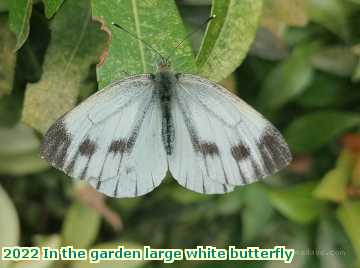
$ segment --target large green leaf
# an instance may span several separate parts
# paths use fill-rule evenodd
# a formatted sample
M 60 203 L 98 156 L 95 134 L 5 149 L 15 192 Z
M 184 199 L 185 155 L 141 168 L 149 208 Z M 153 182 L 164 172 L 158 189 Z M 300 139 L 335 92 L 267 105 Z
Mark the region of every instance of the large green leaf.
M 13 87 L 14 76 L 15 72 L 16 54 L 12 52 L 15 44 L 15 40 L 6 22 L 7 16 L 0 15 L 0 63 L 1 61 L 0 68 L 0 97 L 6 95 L 10 93 Z
M 47 18 L 51 18 L 58 10 L 64 1 L 65 0 L 42 0 L 45 6 L 45 14 Z
M 95 240 L 97 236 L 100 227 L 100 223 L 101 219 L 100 214 L 91 208 L 83 206 L 80 202 L 75 201 L 69 209 L 65 218 L 63 225 L 62 235 L 63 241 L 63 246 L 73 246 L 76 248 L 86 248 L 92 244 Z
M 317 49 L 317 44 L 309 44 L 308 43 L 297 46 L 289 58 L 284 61 L 272 70 L 267 77 L 263 84 L 263 87 L 260 93 L 259 98 L 260 105 L 265 109 L 277 109 L 295 97 L 302 93 L 311 81 L 313 75 L 313 71 L 310 60 L 311 56 Z
M 177 49 L 175 49 L 176 45 L 183 39 L 186 34 L 185 29 L 173 0 L 152 0 L 148 1 L 122 0 L 112 0 L 108 1 L 96 0 L 92 0 L 92 5 L 93 15 L 103 22 L 111 33 L 111 43 L 104 64 L 97 69 L 99 87 L 101 88 L 115 80 L 123 78 L 129 75 L 152 72 L 156 72 L 156 63 L 161 58 L 154 51 L 146 47 L 145 43 L 136 39 L 127 33 L 111 25 L 112 22 L 119 24 L 152 46 L 157 50 L 165 57 L 171 56 L 172 67 L 177 72 L 188 72 L 192 73 L 196 71 L 190 45 L 187 41 Z
M 315 183 L 305 183 L 288 188 L 280 189 L 269 189 L 269 195 L 271 204 L 277 209 L 286 217 L 296 222 L 301 223 L 308 223 L 314 221 L 319 215 L 322 204 L 311 195 L 315 187 Z
M 338 111 L 321 111 L 309 114 L 294 120 L 285 131 L 285 136 L 287 141 L 293 153 L 311 152 L 323 146 L 331 141 L 350 128 L 360 125 L 360 114 Z
M 16 34 L 17 38 L 17 42 L 15 46 L 15 50 L 18 50 L 25 42 L 29 34 L 30 28 L 30 19 L 32 11 L 32 0 L 18 0 L 10 2 L 10 9 L 9 22 L 11 30 Z
M 199 68 L 200 74 L 213 80 L 218 81 L 223 79 L 230 75 L 241 63 L 245 57 L 249 49 L 251 44 L 254 39 L 262 9 L 262 0 L 213 0 L 212 13 L 217 17 L 208 26 L 199 52 L 197 56 L 197 64 Z
M 339 220 L 343 226 L 347 234 L 351 241 L 356 253 L 359 260 L 360 260 L 360 227 L 359 229 L 360 223 L 360 201 L 347 201 L 340 206 L 337 211 L 337 216 Z
M 48 128 L 55 120 L 73 107 L 76 103 L 79 92 L 81 82 L 88 74 L 90 65 L 96 62 L 104 47 L 106 36 L 104 32 L 100 31 L 100 24 L 91 21 L 91 10 L 89 1 L 85 0 L 77 1 L 66 1 L 53 20 L 51 27 L 51 41 L 47 51 L 44 66 L 44 72 L 39 83 L 28 85 L 26 92 L 23 114 L 23 121 L 41 132 L 45 132 Z

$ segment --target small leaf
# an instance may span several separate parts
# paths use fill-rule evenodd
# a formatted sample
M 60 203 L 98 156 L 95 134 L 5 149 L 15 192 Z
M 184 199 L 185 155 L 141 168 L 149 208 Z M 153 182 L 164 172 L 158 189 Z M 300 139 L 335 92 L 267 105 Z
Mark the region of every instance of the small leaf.
M 81 0 L 77 1 L 66 1 L 53 20 L 51 27 L 52 38 L 46 54 L 44 65 L 44 72 L 39 83 L 28 85 L 26 91 L 22 121 L 44 133 L 52 123 L 76 104 L 81 82 L 87 75 L 89 71 L 90 65 L 96 62 L 104 46 L 106 36 L 100 29 L 99 24 L 91 21 L 91 12 L 89 0 Z
M 288 218 L 298 223 L 309 223 L 315 220 L 319 215 L 322 203 L 317 200 L 313 198 L 312 193 L 315 187 L 315 183 L 306 183 L 288 188 L 278 189 L 268 189 L 270 201 L 273 206 L 281 213 Z
M 90 264 L 86 262 L 82 261 L 77 261 L 73 263 L 70 267 L 73 268 L 89 268 L 87 267 L 96 268 L 104 268 L 102 267 L 111 268 L 132 268 L 143 267 L 145 263 L 146 264 L 150 261 L 144 260 L 121 261 L 119 260 L 109 260 L 107 261 L 100 262 L 98 263 Z M 124 246 L 124 248 L 131 249 L 143 249 L 143 246 L 134 243 L 126 242 L 106 242 L 108 243 L 104 243 L 96 245 L 91 248 L 96 249 L 115 249 L 119 247 L 120 246 Z
M 323 178 L 320 183 L 317 187 L 314 192 L 314 196 L 318 198 L 323 199 L 330 200 L 336 202 L 340 202 L 344 201 L 347 197 L 346 187 L 350 180 L 355 163 L 355 159 L 352 153 L 346 150 L 344 150 L 341 154 L 339 158 L 335 169 L 330 170 Z
M 15 46 L 15 51 L 22 47 L 26 40 L 29 34 L 30 28 L 30 19 L 32 11 L 32 0 L 17 0 L 15 1 L 11 1 L 10 4 L 9 21 L 10 29 L 15 33 L 17 38 L 17 42 Z
M 27 126 L 23 124 L 19 124 L 12 128 L 8 128 L 0 127 L 0 155 L 14 155 L 23 153 L 27 152 L 31 152 L 38 149 L 40 145 L 40 143 L 33 130 Z
M 39 150 L 34 151 L 13 156 L 0 156 L 0 174 L 6 174 L 18 176 L 21 175 L 31 174 L 46 170 L 50 167 L 47 162 L 39 157 Z
M 344 132 L 353 127 L 360 125 L 360 114 L 338 111 L 322 111 L 309 114 L 294 120 L 285 131 L 285 137 L 293 153 L 301 153 L 314 151 L 335 139 L 337 137 Z
M 150 49 L 142 42 L 136 39 L 129 34 L 111 25 L 112 22 L 115 22 L 145 41 L 157 50 L 165 57 L 171 56 L 172 68 L 177 72 L 185 72 L 194 73 L 196 68 L 189 42 L 186 40 L 184 44 L 177 49 L 174 48 L 186 35 L 185 29 L 178 12 L 175 2 L 171 0 L 136 1 L 120 0 L 110 0 L 106 1 L 96 0 L 91 0 L 92 5 L 93 15 L 104 22 L 104 25 L 111 34 L 111 42 L 105 63 L 98 67 L 97 72 L 99 87 L 102 88 L 111 82 L 125 77 L 129 75 L 147 73 L 156 71 L 156 63 L 160 57 Z
M 51 18 L 58 10 L 64 1 L 65 0 L 42 0 L 45 6 L 45 14 L 47 18 Z
M 75 201 L 69 209 L 65 218 L 62 232 L 63 242 L 63 246 L 73 246 L 76 248 L 86 248 L 92 244 L 95 240 L 97 236 L 99 230 L 100 224 L 101 219 L 100 214 L 93 209 L 82 205 L 82 204 L 77 201 Z
M 360 259 L 360 227 L 359 229 L 360 223 L 360 202 L 358 201 L 348 201 L 344 203 L 337 209 L 337 216 L 339 220 L 343 226 L 350 240 L 357 255 L 358 259 Z
M 18 246 L 19 239 L 20 233 L 20 228 L 19 221 L 16 209 L 11 200 L 7 194 L 4 190 L 0 184 L 0 209 L 1 213 L 0 222 L 0 248 L 7 246 Z M 0 258 L 0 266 L 4 267 L 9 263 L 6 261 L 2 261 Z
M 352 75 L 355 69 L 357 61 L 356 55 L 347 47 L 338 46 L 334 47 L 324 48 L 314 54 L 312 59 L 312 63 L 314 67 L 319 69 L 336 75 L 341 76 L 347 77 Z
M 197 56 L 197 63 L 201 75 L 209 78 L 215 81 L 219 81 L 230 75 L 241 63 L 245 57 L 249 49 L 251 44 L 254 39 L 262 9 L 262 0 L 244 0 L 240 1 L 234 0 L 213 0 L 212 12 L 216 17 L 208 26 L 199 52 Z
M 15 40 L 13 35 L 7 25 L 5 16 L 0 16 L 0 63 L 1 61 L 0 70 L 0 97 L 10 94 L 12 90 L 15 71 L 16 55 L 13 51 L 13 48 L 15 45 L 16 40 Z
M 325 1 L 321 0 L 309 0 L 309 13 L 311 20 L 322 25 L 324 27 L 336 34 L 344 40 L 348 40 L 349 36 L 349 30 L 350 28 L 348 24 L 348 16 L 344 1 L 340 0 L 329 0 Z
M 48 168 L 48 163 L 39 157 L 39 148 L 40 144 L 38 139 L 32 129 L 22 124 L 19 124 L 12 128 L 0 128 L 0 174 L 23 175 L 42 171 Z
M 272 70 L 264 82 L 262 90 L 259 96 L 259 102 L 264 108 L 273 110 L 279 108 L 283 105 L 303 92 L 312 80 L 313 72 L 310 62 L 310 58 L 317 48 L 317 44 L 310 44 L 306 43 L 298 46 L 292 53 L 290 57 L 274 68 Z

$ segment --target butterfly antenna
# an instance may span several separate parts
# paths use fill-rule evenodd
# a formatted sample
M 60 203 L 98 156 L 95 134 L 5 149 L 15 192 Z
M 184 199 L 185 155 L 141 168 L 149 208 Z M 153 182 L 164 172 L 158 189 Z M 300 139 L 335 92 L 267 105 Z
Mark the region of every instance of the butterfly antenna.
M 164 56 L 162 56 L 162 55 L 158 50 L 153 47 L 148 43 L 144 40 L 140 38 L 122 26 L 114 22 L 112 22 L 112 25 L 122 30 L 127 33 L 134 38 L 141 41 L 145 46 L 153 51 L 160 56 L 163 61 L 165 61 L 166 60 Z
M 199 31 L 205 26 L 212 20 L 216 18 L 216 15 L 214 14 L 209 17 L 208 17 L 206 21 L 205 21 L 196 29 L 189 33 L 178 43 L 174 49 L 174 50 L 170 57 L 167 58 L 170 59 L 174 54 L 176 50 L 177 49 L 191 36 L 195 33 Z

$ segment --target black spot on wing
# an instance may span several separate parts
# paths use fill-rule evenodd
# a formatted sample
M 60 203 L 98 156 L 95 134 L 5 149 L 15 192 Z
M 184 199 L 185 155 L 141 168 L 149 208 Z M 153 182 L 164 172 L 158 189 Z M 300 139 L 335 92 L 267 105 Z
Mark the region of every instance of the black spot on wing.
M 71 143 L 71 136 L 66 129 L 64 122 L 62 117 L 55 122 L 49 129 L 45 135 L 42 143 L 40 148 L 40 152 L 41 156 L 47 160 L 52 164 L 59 168 L 63 168 L 65 161 L 67 152 L 69 147 Z
M 96 147 L 97 147 L 95 142 L 90 140 L 88 137 L 87 139 L 85 139 L 79 147 L 79 151 L 81 155 L 85 156 L 90 157 L 95 153 Z
M 208 155 L 212 157 L 219 154 L 219 150 L 217 145 L 216 144 L 212 142 L 208 142 L 204 141 L 205 142 L 200 142 L 198 146 L 197 151 L 199 151 L 202 155 L 206 156 Z
M 231 154 L 235 161 L 238 168 L 239 174 L 243 184 L 245 184 L 249 183 L 249 181 L 247 177 L 243 171 L 240 165 L 240 162 L 246 160 L 250 158 L 251 156 L 250 148 L 244 144 L 243 143 L 239 143 L 231 147 Z
M 118 140 L 114 140 L 111 144 L 108 151 L 109 152 L 116 154 L 120 153 L 121 154 L 122 154 L 128 150 L 128 148 L 127 143 L 125 139 L 120 139 Z
M 250 155 L 250 149 L 245 145 L 240 143 L 231 147 L 231 153 L 233 157 L 237 162 L 243 160 L 247 159 Z

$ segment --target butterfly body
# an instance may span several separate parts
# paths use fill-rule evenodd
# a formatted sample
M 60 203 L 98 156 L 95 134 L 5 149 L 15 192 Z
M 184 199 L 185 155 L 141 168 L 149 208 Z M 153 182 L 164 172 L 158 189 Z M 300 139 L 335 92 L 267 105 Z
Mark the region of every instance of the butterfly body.
M 159 64 L 158 71 L 155 75 L 151 76 L 154 80 L 155 93 L 159 100 L 160 105 L 161 109 L 162 127 L 162 140 L 167 154 L 171 155 L 173 151 L 173 145 L 175 137 L 174 126 L 173 120 L 171 112 L 171 103 L 173 100 L 174 91 L 177 80 L 176 76 L 171 72 L 168 66 L 164 64 Z M 161 66 L 165 65 L 164 67 Z
M 254 182 L 283 168 L 291 161 L 291 154 L 279 131 L 261 115 L 239 98 L 214 82 L 192 74 L 177 74 L 171 71 L 169 62 L 164 61 L 159 64 L 156 74 L 145 74 L 137 75 L 112 83 L 89 98 L 59 119 L 47 132 L 41 146 L 41 155 L 52 165 L 74 178 L 86 181 L 100 192 L 112 197 L 132 197 L 146 194 L 159 185 L 169 170 L 179 184 L 195 192 L 210 194 L 229 192 L 237 186 Z

